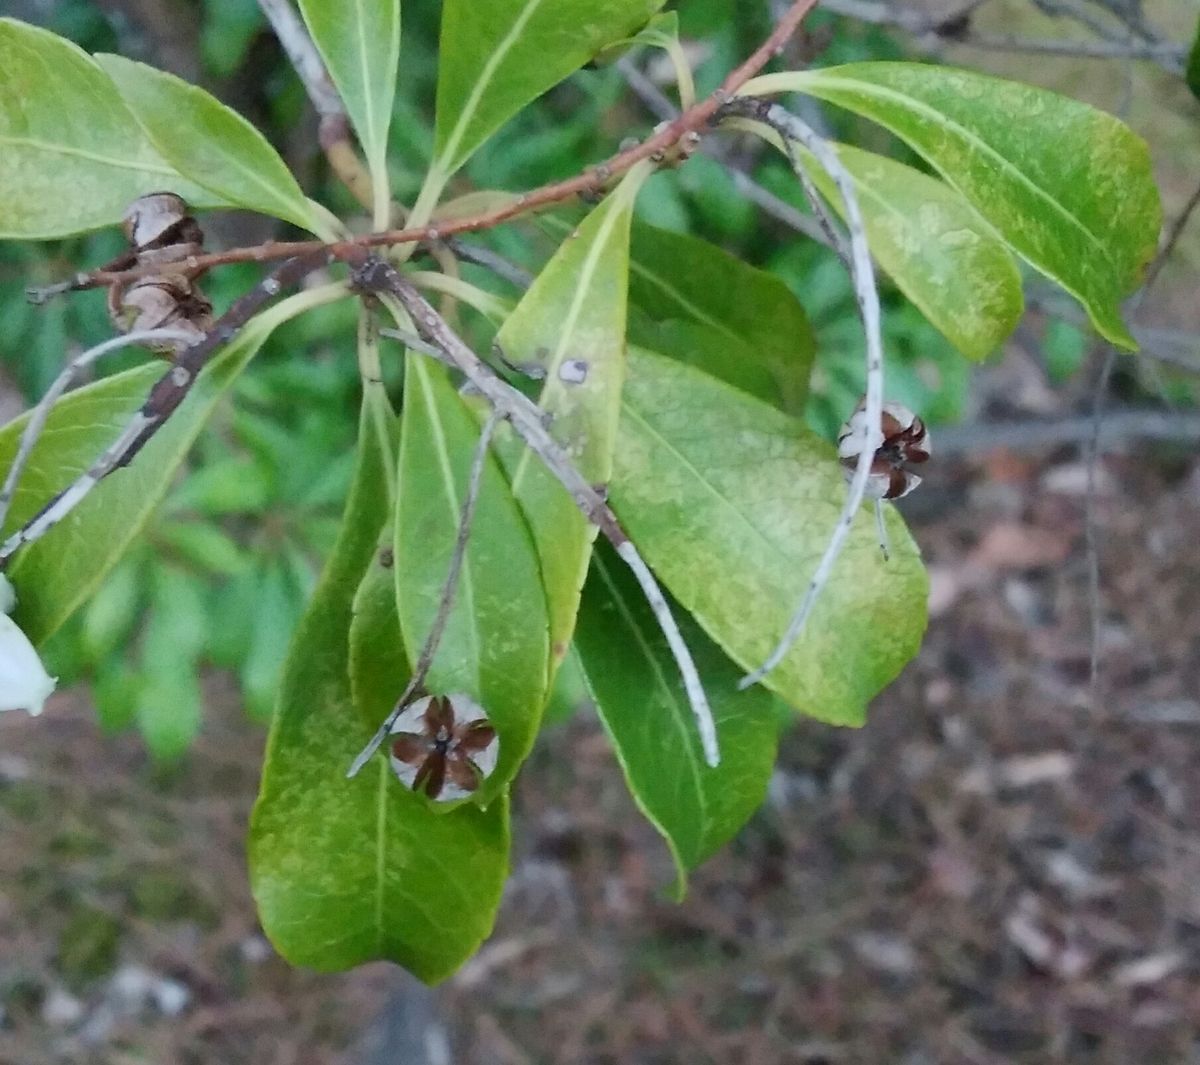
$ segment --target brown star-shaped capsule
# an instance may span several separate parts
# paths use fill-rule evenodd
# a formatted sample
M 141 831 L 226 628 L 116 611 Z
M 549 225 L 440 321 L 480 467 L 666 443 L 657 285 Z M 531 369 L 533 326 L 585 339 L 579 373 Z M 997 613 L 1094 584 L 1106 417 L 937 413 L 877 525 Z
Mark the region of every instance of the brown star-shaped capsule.
M 866 496 L 877 499 L 896 499 L 908 494 L 923 480 L 908 467 L 928 462 L 931 452 L 929 434 L 924 421 L 898 402 L 888 402 L 883 405 L 879 427 L 868 438 L 876 449 L 866 487 Z M 841 429 L 838 439 L 838 454 L 847 479 L 852 478 L 862 449 L 861 433 L 867 415 L 861 403 Z
M 469 797 L 494 770 L 498 759 L 499 739 L 482 708 L 463 693 L 424 697 L 415 701 L 397 718 L 390 731 L 394 737 L 389 761 L 398 778 L 410 788 L 435 800 L 448 801 Z

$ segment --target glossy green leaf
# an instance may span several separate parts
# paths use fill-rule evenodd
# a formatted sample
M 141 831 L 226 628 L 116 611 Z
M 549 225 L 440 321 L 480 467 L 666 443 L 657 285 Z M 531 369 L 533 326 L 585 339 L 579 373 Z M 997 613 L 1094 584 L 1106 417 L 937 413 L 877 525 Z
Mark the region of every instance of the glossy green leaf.
M 610 478 L 624 372 L 631 211 L 644 172 L 632 174 L 566 238 L 496 336 L 496 344 L 509 362 L 544 376 L 539 404 L 552 418 L 551 432 L 590 483 L 606 484 Z M 582 518 L 569 496 L 535 456 L 506 430 L 502 446 L 511 477 L 512 491 L 527 516 L 538 549 L 548 604 L 553 661 L 560 661 L 569 644 L 596 529 Z
M 332 236 L 327 222 L 319 217 L 277 152 L 251 123 L 200 88 L 170 74 L 120 56 L 104 54 L 95 58 L 115 83 L 122 98 L 155 148 L 184 176 L 235 205 L 284 219 L 324 237 Z
M 493 133 L 517 112 L 590 60 L 607 45 L 631 34 L 663 5 L 663 0 L 444 0 L 435 133 L 435 169 L 449 176 Z
M 395 94 L 400 43 L 400 0 L 300 0 L 300 7 L 311 35 L 339 92 L 362 146 L 385 211 L 388 204 L 387 141 Z
M 736 663 L 748 670 L 761 664 L 784 631 L 829 540 L 845 498 L 845 482 L 833 449 L 797 420 L 679 362 L 632 349 L 610 499 L 626 529 L 668 589 Z M 834 724 L 862 724 L 867 703 L 917 651 L 926 621 L 927 580 L 916 547 L 894 507 L 886 508 L 893 557 L 885 563 L 878 546 L 870 506 L 860 515 L 804 634 L 764 684 L 802 712 Z
M 730 359 L 753 356 L 776 380 L 784 410 L 799 414 L 804 408 L 814 350 L 814 336 L 803 307 L 783 282 L 700 239 L 638 223 L 633 226 L 630 275 L 630 301 L 657 321 L 681 320 L 699 323 L 730 342 Z M 722 378 L 741 372 L 733 368 Z
M 718 332 L 695 321 L 671 319 L 657 322 L 633 307 L 628 332 L 629 343 L 685 363 L 781 409 L 786 409 L 786 401 L 778 379 L 762 362 L 757 351 L 731 335 Z
M 695 721 L 673 657 L 636 581 L 612 549 L 602 544 L 594 556 L 581 611 L 576 643 L 591 692 L 635 801 L 666 840 L 677 867 L 676 895 L 683 898 L 687 873 L 732 838 L 763 801 L 775 759 L 780 729 L 772 695 L 760 687 L 738 692 L 739 671 L 690 619 L 681 618 L 682 630 L 710 698 L 721 750 L 721 765 L 711 769 L 706 763 Z
M 36 644 L 46 639 L 85 601 L 136 537 L 166 492 L 181 462 L 216 404 L 277 325 L 314 305 L 313 294 L 302 294 L 279 303 L 253 319 L 203 373 L 180 408 L 127 467 L 108 476 L 59 526 L 17 554 L 9 572 L 19 592 L 18 621 Z M 54 408 L 22 478 L 5 527 L 6 534 L 16 530 L 80 473 L 115 439 L 166 367 L 155 362 L 118 374 L 66 395 Z M 0 470 L 11 464 L 26 420 L 25 416 L 0 429 Z
M 358 464 L 340 538 L 289 652 L 268 745 L 260 793 L 252 817 L 249 850 L 251 884 L 265 933 L 282 955 L 293 963 L 331 972 L 380 958 L 397 962 L 428 983 L 443 979 L 467 958 L 490 931 L 508 865 L 508 807 L 503 795 L 485 811 L 471 804 L 443 813 L 398 783 L 381 753 L 352 780 L 344 774 L 373 731 L 355 710 L 350 690 L 348 638 L 353 598 L 376 549 L 379 531 L 387 517 L 386 456 L 380 453 L 377 436 L 364 419 Z
M 847 146 L 838 146 L 837 153 L 855 183 L 871 253 L 909 300 L 965 355 L 979 361 L 997 349 L 1019 323 L 1024 307 L 1020 271 L 1009 249 L 962 196 L 947 184 L 888 158 Z M 832 178 L 809 157 L 809 171 L 822 194 L 840 213 L 845 209 Z
M 1063 286 L 1084 304 L 1097 330 L 1113 343 L 1133 350 L 1137 346 L 1120 317 L 1120 300 L 1138 285 L 1144 267 L 1154 253 L 1161 223 L 1161 208 L 1146 144 L 1119 120 L 1087 105 L 1049 91 L 964 70 L 921 64 L 880 62 L 770 75 L 749 82 L 746 92 L 801 91 L 843 106 L 885 126 L 927 159 L 1030 264 Z
M 75 45 L 47 31 L 5 17 L 0 20 L 0 202 L 0 238 L 43 239 L 65 236 L 118 223 L 132 200 L 151 191 L 176 191 L 196 207 L 220 206 L 226 201 L 184 179 L 155 151 L 105 73 Z
M 484 468 L 473 525 L 452 610 L 424 686 L 432 693 L 465 692 L 484 707 L 501 740 L 497 769 L 482 785 L 477 797 L 484 804 L 500 794 L 532 747 L 546 699 L 548 680 L 548 628 L 545 597 L 533 541 L 498 463 L 490 455 Z M 444 370 L 423 356 L 409 355 L 401 440 L 395 534 L 395 577 L 400 626 L 411 662 L 415 660 L 433 622 L 446 581 L 480 426 L 448 382 Z

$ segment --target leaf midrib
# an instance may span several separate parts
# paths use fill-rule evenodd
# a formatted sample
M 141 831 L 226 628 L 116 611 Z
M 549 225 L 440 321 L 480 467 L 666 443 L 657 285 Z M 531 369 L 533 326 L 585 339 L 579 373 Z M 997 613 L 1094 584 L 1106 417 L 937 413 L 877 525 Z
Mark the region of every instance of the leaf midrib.
M 0 134 L 0 144 L 30 148 L 41 151 L 79 158 L 115 168 L 133 171 L 160 174 L 171 177 L 179 177 L 177 171 L 167 165 L 157 165 L 149 163 L 138 163 L 106 156 L 89 150 L 45 142 L 33 138 L 19 137 Z
M 751 531 L 758 540 L 785 563 L 791 566 L 800 564 L 802 560 L 786 553 L 777 545 L 737 506 L 704 477 L 689 457 L 659 431 L 626 399 L 622 404 L 622 412 L 630 416 L 686 469 L 703 488 L 727 510 L 736 515 L 737 519 Z M 811 552 L 808 557 L 814 557 L 820 552 Z
M 448 173 L 455 169 L 454 158 L 487 88 L 505 58 L 520 38 L 525 27 L 541 5 L 542 0 L 527 0 L 509 31 L 501 41 L 484 66 L 472 90 L 437 162 L 436 167 Z

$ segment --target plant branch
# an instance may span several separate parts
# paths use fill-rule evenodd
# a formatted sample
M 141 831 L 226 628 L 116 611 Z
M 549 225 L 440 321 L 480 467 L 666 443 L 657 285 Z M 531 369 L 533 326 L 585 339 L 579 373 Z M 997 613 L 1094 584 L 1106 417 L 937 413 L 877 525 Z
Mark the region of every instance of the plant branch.
M 286 287 L 290 287 L 327 262 L 327 256 L 323 251 L 315 255 L 289 260 L 233 304 L 200 341 L 183 350 L 151 389 L 147 399 L 115 441 L 102 453 L 84 473 L 47 503 L 39 512 L 0 546 L 0 569 L 4 568 L 18 549 L 41 538 L 72 511 L 104 477 L 130 463 L 186 398 L 200 373 L 218 350 L 231 341 L 253 316 Z
M 484 423 L 475 450 L 456 534 L 456 540 L 435 617 L 419 654 L 411 678 L 391 711 L 368 743 L 355 759 L 347 772 L 347 778 L 353 778 L 381 746 L 396 720 L 423 686 L 445 631 L 457 591 L 489 449 L 495 429 L 502 416 L 494 408 Z
M 701 147 L 702 153 L 718 162 L 730 175 L 739 193 L 770 217 L 818 243 L 827 244 L 828 238 L 819 223 L 767 189 L 731 160 L 725 143 L 709 139 Z M 640 70 L 629 56 L 620 59 L 616 65 L 631 90 L 651 113 L 661 120 L 669 121 L 678 115 L 678 110 L 668 97 Z
M 129 346 L 166 341 L 189 343 L 195 340 L 195 332 L 167 327 L 149 330 L 140 330 L 117 336 L 92 347 L 71 360 L 42 397 L 31 413 L 22 434 L 17 453 L 7 473 L 3 486 L 0 490 L 0 529 L 2 529 L 20 478 L 36 443 L 44 428 L 54 404 L 83 371 L 108 354 Z
M 736 100 L 725 109 L 725 113 L 746 116 L 770 126 L 789 146 L 789 153 L 799 176 L 804 167 L 791 147 L 799 142 L 832 177 L 844 202 L 846 224 L 849 237 L 849 264 L 866 340 L 866 390 L 859 456 L 843 509 L 801 603 L 793 615 L 782 638 L 763 664 L 740 682 L 741 689 L 758 682 L 777 666 L 800 636 L 842 550 L 864 498 L 866 486 L 877 445 L 868 435 L 880 432 L 883 398 L 883 354 L 880 301 L 854 181 L 829 144 L 801 119 L 775 104 L 754 100 Z M 808 189 L 806 173 L 801 179 Z
M 796 30 L 819 0 L 796 0 L 763 43 L 725 79 L 721 87 L 641 142 L 574 177 L 519 194 L 500 206 L 472 215 L 406 228 L 387 230 L 329 243 L 318 241 L 272 242 L 187 258 L 179 267 L 197 275 L 213 267 L 242 262 L 266 262 L 323 252 L 335 261 L 359 262 L 365 249 L 432 242 L 460 234 L 493 228 L 514 218 L 580 196 L 598 193 L 642 160 L 661 160 L 676 149 L 682 139 L 699 135 L 744 83 L 760 71 Z M 152 271 L 153 266 L 119 271 L 96 270 L 78 275 L 60 285 L 38 291 L 43 295 L 130 282 Z
M 373 190 L 371 178 L 354 149 L 348 117 L 342 100 L 306 27 L 289 0 L 257 0 L 302 84 L 319 117 L 319 143 L 335 174 L 351 192 L 357 201 L 369 210 L 373 205 Z
M 500 416 L 508 420 L 521 438 L 563 487 L 586 519 L 598 527 L 634 572 L 674 655 L 697 723 L 708 764 L 715 766 L 720 761 L 716 731 L 708 701 L 695 664 L 655 578 L 624 531 L 602 494 L 580 474 L 568 455 L 547 430 L 545 412 L 523 394 L 503 381 L 455 334 L 413 285 L 390 264 L 364 255 L 355 271 L 355 282 L 361 290 L 378 293 L 386 304 L 392 299 L 408 317 L 422 340 L 440 350 Z

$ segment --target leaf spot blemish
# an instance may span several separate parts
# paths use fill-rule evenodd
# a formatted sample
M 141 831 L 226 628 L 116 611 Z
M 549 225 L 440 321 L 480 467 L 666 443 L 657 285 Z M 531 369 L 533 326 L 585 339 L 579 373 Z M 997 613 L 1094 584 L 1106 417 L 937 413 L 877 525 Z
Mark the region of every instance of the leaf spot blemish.
M 586 381 L 589 369 L 588 363 L 584 360 L 573 359 L 562 362 L 559 371 L 559 377 L 565 384 L 580 385 Z

